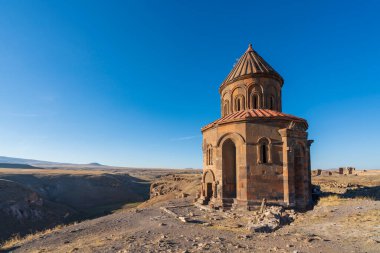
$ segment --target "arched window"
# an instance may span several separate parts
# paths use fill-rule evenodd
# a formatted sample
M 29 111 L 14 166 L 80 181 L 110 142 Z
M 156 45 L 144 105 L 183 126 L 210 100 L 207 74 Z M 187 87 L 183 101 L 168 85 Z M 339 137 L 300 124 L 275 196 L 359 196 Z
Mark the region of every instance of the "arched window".
M 274 98 L 275 97 L 271 96 L 269 98 L 269 108 L 270 110 L 274 110 L 275 108 L 275 103 Z
M 250 96 L 250 103 L 249 103 L 252 109 L 258 109 L 262 108 L 263 100 L 262 102 L 263 94 L 263 88 L 262 86 L 258 84 L 254 84 L 254 86 L 252 86 L 249 92 Z
M 266 138 L 264 137 L 260 139 L 257 146 L 257 153 L 258 161 L 256 161 L 260 164 L 264 164 L 271 163 L 271 144 L 269 140 Z
M 242 96 L 240 96 L 236 98 L 235 101 L 235 111 L 238 111 L 245 110 L 245 104 L 244 97 Z

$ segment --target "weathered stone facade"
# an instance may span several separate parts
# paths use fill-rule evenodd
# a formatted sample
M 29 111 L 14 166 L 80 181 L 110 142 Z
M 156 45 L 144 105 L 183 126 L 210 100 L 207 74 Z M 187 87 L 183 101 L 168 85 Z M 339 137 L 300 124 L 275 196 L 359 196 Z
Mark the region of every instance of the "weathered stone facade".
M 290 115 L 282 113 L 282 104 L 281 91 L 283 84 L 283 78 L 250 47 L 240 59 L 220 87 L 221 105 L 222 117 L 210 124 L 202 128 L 203 138 L 203 172 L 201 196 L 201 202 L 228 208 L 233 206 L 251 209 L 260 204 L 263 198 L 269 203 L 292 207 L 305 208 L 311 203 L 311 192 L 310 147 L 312 141 L 308 140 L 306 131 L 308 127 L 306 120 Z

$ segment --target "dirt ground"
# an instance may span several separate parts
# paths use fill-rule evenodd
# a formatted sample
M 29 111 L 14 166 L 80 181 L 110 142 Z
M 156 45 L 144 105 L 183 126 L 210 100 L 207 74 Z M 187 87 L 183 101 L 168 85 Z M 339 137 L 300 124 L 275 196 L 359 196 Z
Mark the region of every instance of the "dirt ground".
M 182 198 L 175 198 L 195 188 L 187 188 L 186 184 L 196 185 L 199 175 L 194 175 L 194 181 L 174 179 L 161 189 L 162 195 L 160 193 L 147 203 L 135 209 L 121 210 L 110 215 L 38 234 L 10 242 L 3 247 L 3 251 L 22 252 L 202 252 L 206 251 L 211 252 L 380 252 L 380 204 L 379 200 L 380 171 L 370 171 L 346 176 L 334 174 L 330 176 L 313 176 L 313 184 L 320 186 L 322 193 L 321 198 L 312 210 L 302 213 L 296 213 L 296 219 L 289 225 L 285 225 L 271 233 L 258 233 L 250 232 L 246 226 L 246 215 L 240 215 L 239 211 L 231 211 L 223 212 L 200 208 L 193 205 L 193 196 Z M 163 198 L 169 193 L 173 194 L 170 200 Z M 181 186 L 173 190 L 175 180 Z M 163 201 L 152 201 L 158 197 Z

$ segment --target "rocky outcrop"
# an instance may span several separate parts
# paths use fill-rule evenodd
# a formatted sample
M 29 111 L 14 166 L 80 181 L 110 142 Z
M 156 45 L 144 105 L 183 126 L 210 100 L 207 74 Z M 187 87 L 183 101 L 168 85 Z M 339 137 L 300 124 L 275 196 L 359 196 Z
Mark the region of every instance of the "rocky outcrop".
M 195 195 L 196 191 L 200 188 L 200 175 L 199 177 L 192 175 L 178 175 L 172 174 L 165 176 L 161 177 L 153 182 L 150 187 L 150 199 L 159 196 L 166 195 L 170 193 L 178 194 L 178 196 L 185 197 L 189 195 Z
M 120 208 L 124 205 L 130 203 L 141 202 L 149 198 L 149 185 L 146 181 L 132 177 L 127 174 L 89 173 L 57 173 L 55 172 L 50 174 L 48 172 L 39 174 L 27 173 L 23 173 L 17 174 L 13 173 L 5 174 L 0 174 L 0 241 L 16 233 L 22 235 L 39 230 L 47 229 L 58 225 L 109 214 L 113 210 Z
M 44 198 L 36 192 L 16 182 L 9 180 L 0 179 L 0 215 L 1 219 L 0 228 L 0 241 L 16 233 L 22 235 L 28 232 L 52 227 L 58 224 L 68 221 L 76 215 L 76 211 L 66 206 L 54 203 Z

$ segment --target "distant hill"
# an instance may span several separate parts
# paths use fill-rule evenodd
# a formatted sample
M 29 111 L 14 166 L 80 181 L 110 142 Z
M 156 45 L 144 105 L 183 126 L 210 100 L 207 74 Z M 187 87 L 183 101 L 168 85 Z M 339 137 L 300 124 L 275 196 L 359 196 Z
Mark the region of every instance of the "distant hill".
M 97 166 L 107 166 L 96 162 L 94 162 L 86 164 L 82 164 L 62 163 L 56 162 L 46 161 L 31 159 L 17 158 L 2 156 L 0 156 L 0 168 L 27 168 L 24 166 L 19 166 L 22 165 L 30 165 L 30 168 L 34 168 L 32 166 L 46 165 L 55 166 L 53 165 L 68 166 Z
M 90 163 L 87 165 L 96 166 L 106 166 L 99 163 L 93 162 L 94 163 Z
M 11 163 L 0 163 L 0 168 L 9 168 L 26 169 L 40 169 L 40 168 L 27 164 Z
M 0 156 L 0 163 L 13 164 L 22 164 L 33 165 L 37 165 L 44 164 L 49 165 L 62 164 L 60 163 L 45 161 L 31 159 L 15 158 L 3 156 Z

